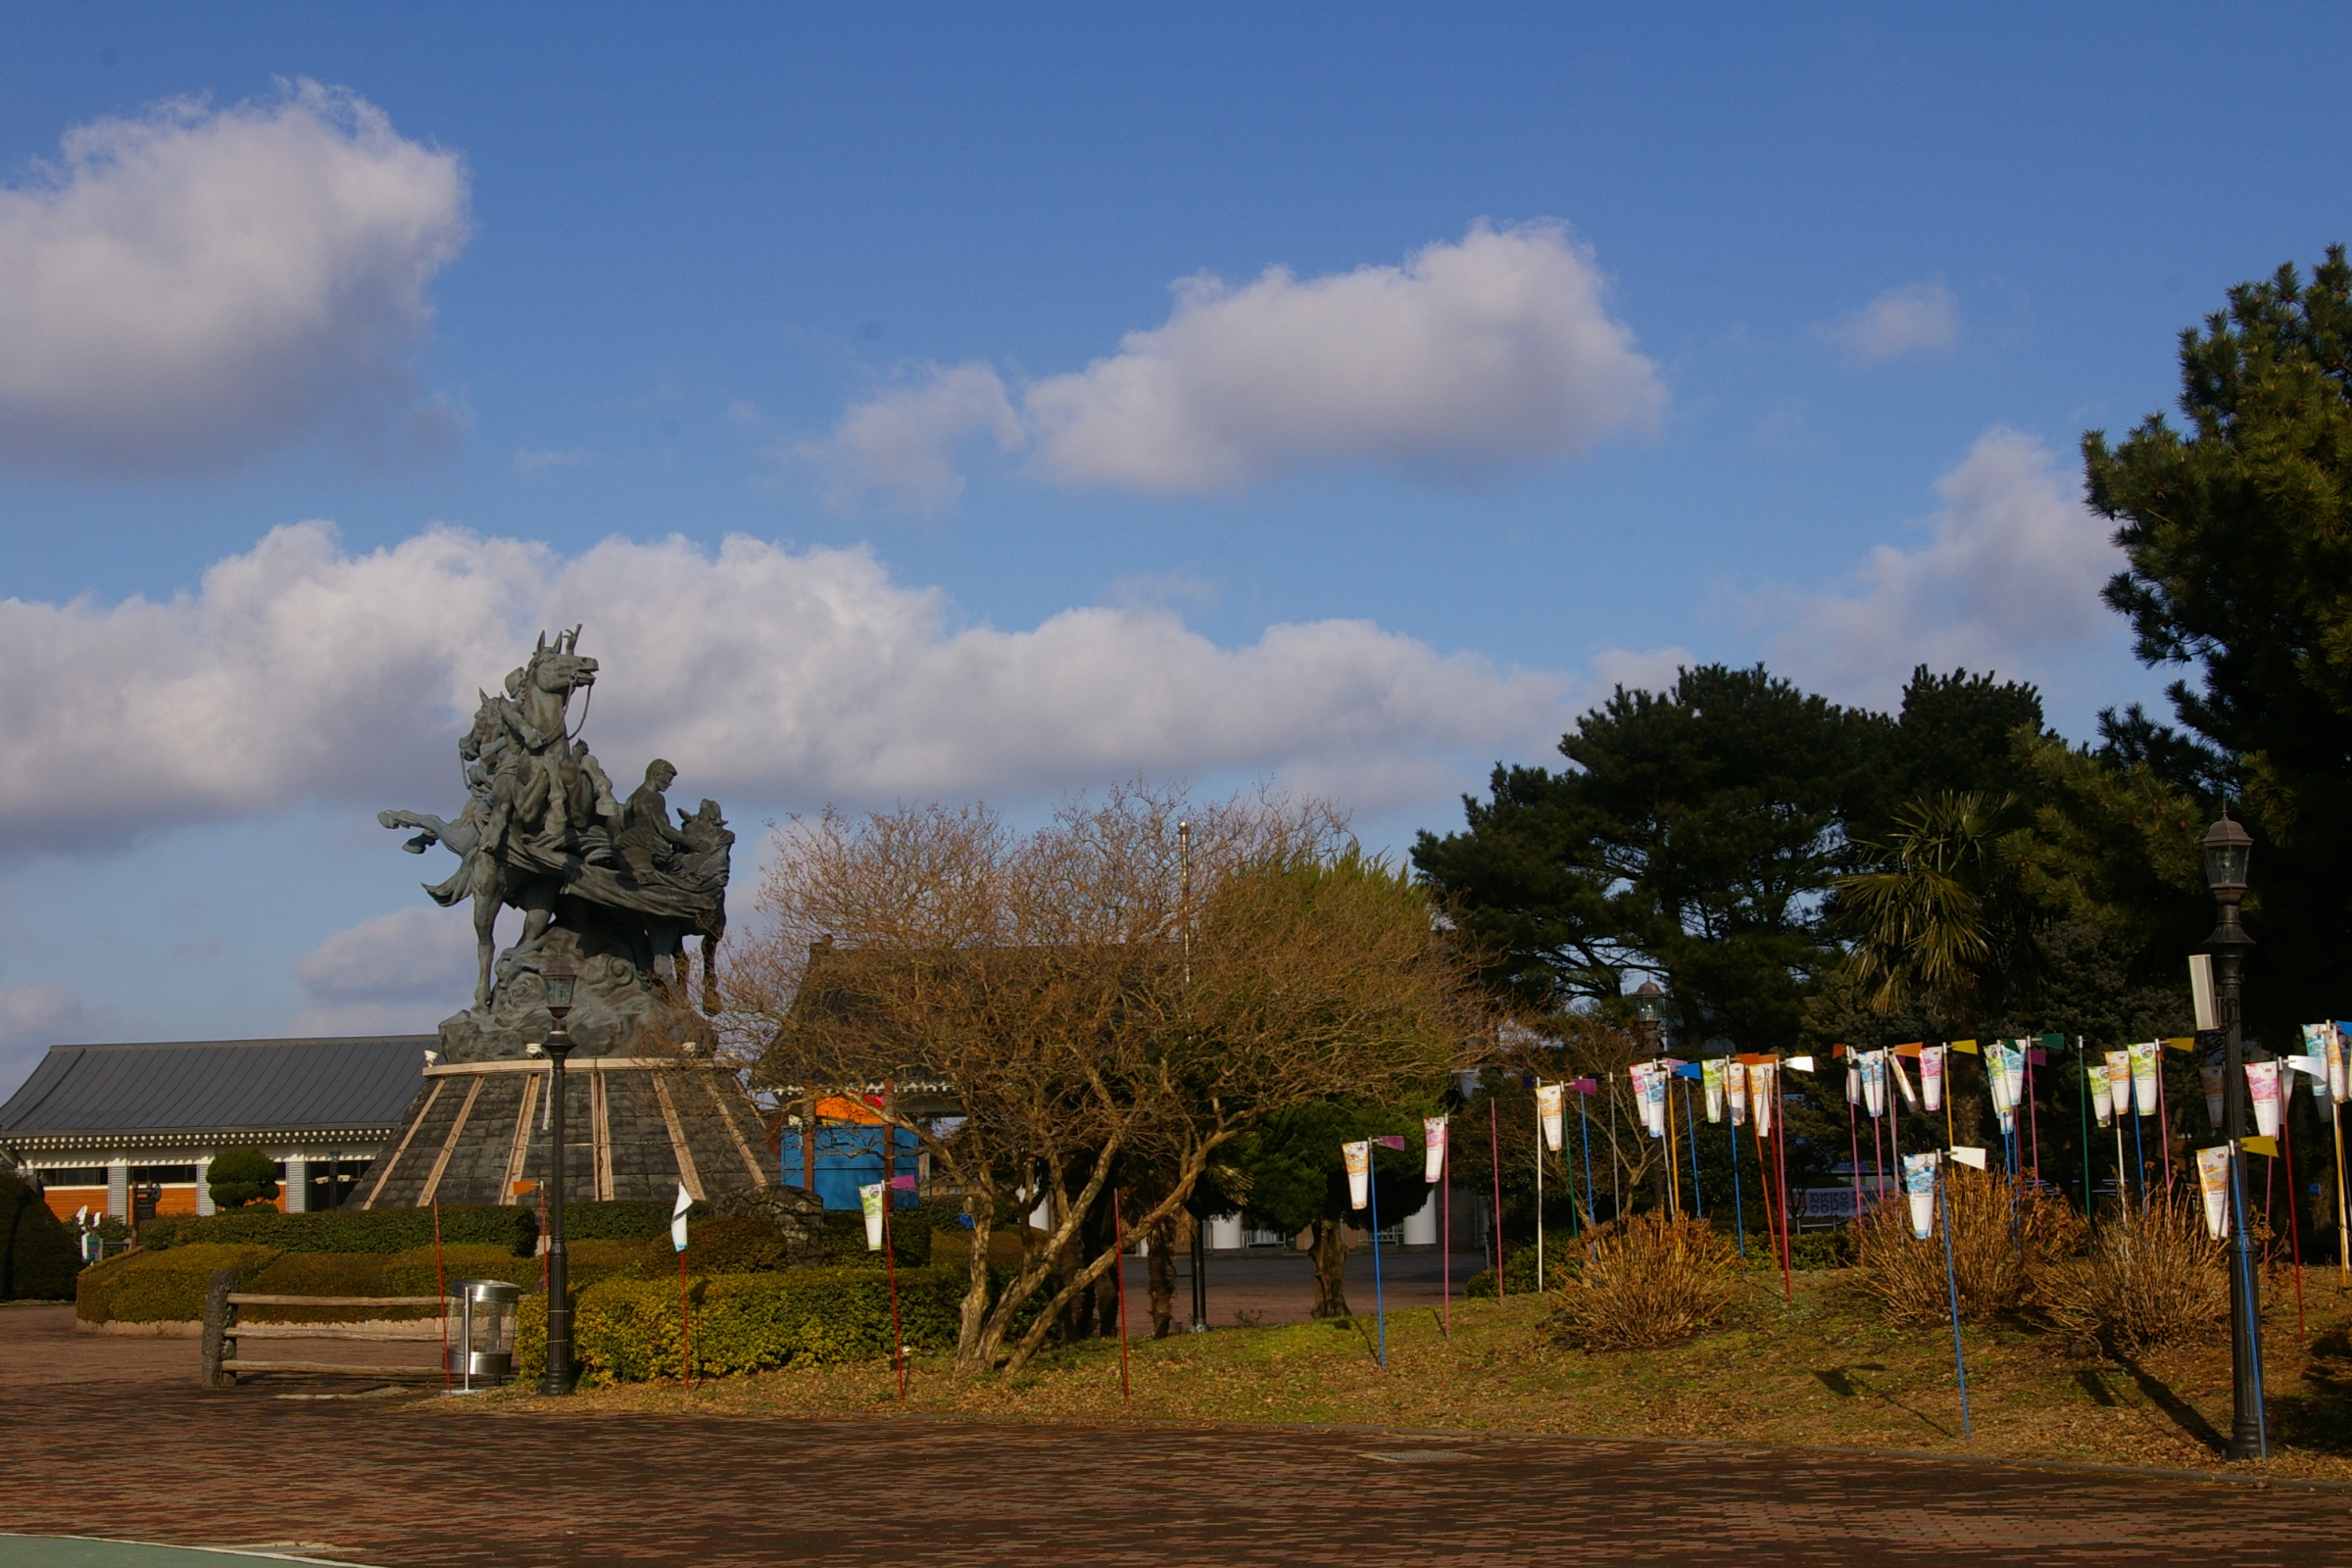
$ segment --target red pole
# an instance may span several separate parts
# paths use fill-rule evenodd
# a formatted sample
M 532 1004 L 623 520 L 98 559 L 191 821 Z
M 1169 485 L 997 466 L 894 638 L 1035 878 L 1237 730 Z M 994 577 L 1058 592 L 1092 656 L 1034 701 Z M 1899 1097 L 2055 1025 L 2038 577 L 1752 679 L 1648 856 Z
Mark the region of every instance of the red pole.
M 899 1396 L 903 1403 L 906 1393 L 906 1377 L 895 1265 L 895 1250 L 891 1235 L 892 1210 L 895 1205 L 895 1191 L 888 1174 L 888 1166 L 895 1163 L 895 1142 L 892 1156 L 886 1163 L 886 1178 L 882 1195 L 883 1249 L 885 1253 L 891 1304 L 893 1363 L 898 1375 Z M 895 1128 L 885 1126 L 885 1139 L 895 1140 Z
M 2290 1126 L 2292 1100 L 2290 1087 L 2281 1097 L 2279 1124 L 2283 1161 L 2286 1167 L 2289 1202 L 2291 1258 L 2294 1271 L 2297 1306 L 2299 1339 L 2307 1339 L 2304 1311 L 2303 1285 L 2300 1259 L 2298 1207 L 2292 1157 Z
M 2037 1102 L 2035 1098 L 2034 1069 L 2036 1047 L 2029 1045 L 2026 1056 L 2026 1085 L 2028 1096 L 2029 1125 L 2029 1138 L 2032 1150 L 2033 1180 L 2037 1189 L 2040 1185 L 2038 1153 Z M 2159 1065 L 2159 1077 L 2161 1080 L 2161 1059 Z
M 1122 1396 L 1124 1401 L 1131 1402 L 1131 1394 L 1124 1270 L 1123 1227 L 1119 1191 L 1113 1190 L 1114 1244 L 1114 1267 L 1120 1342 Z
M 437 1200 L 432 1206 L 436 1270 L 436 1287 L 439 1299 L 440 1325 L 440 1336 L 445 1393 L 451 1387 L 451 1374 L 448 1357 L 446 1278 L 443 1262 L 441 1226 Z
M 1786 1164 L 1787 1122 L 1784 1091 L 1777 1062 L 1774 1077 L 1776 1115 L 1775 1152 L 1778 1194 L 1782 1209 L 1782 1257 L 1784 1269 L 1785 1300 L 1792 1302 L 1792 1284 L 1791 1263 L 1793 1217 L 1787 1181 Z
M 1498 1119 L 1495 1099 L 1490 1098 L 1491 1134 L 1491 1162 L 1494 1188 L 1496 1290 L 1498 1305 L 1505 1297 L 1503 1240 L 1500 1209 Z
M 681 1315 L 682 1344 L 685 1385 L 690 1391 L 693 1385 L 693 1364 L 691 1347 L 690 1307 L 687 1263 L 685 1251 L 681 1249 L 678 1252 Z

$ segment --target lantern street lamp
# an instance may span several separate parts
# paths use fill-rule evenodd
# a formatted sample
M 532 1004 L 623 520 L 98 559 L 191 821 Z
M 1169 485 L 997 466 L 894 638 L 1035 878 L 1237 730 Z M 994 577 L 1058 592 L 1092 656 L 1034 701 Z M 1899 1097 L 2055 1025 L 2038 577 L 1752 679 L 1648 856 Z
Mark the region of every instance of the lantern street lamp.
M 566 1251 L 564 1231 L 565 1163 L 565 1060 L 572 1046 L 564 1022 L 573 1001 L 575 975 L 566 957 L 552 953 L 543 970 L 546 1004 L 554 1022 L 544 1048 L 551 1061 L 550 1160 L 547 1194 L 547 1254 L 546 1365 L 540 1387 L 542 1395 L 570 1395 L 574 1384 L 572 1314 L 568 1299 Z
M 1634 992 L 1637 1016 L 1642 1025 L 1654 1055 L 1662 1058 L 1666 1051 L 1667 1035 L 1661 1019 L 1662 1005 L 1668 996 L 1655 981 L 1645 979 Z M 1672 1161 L 1664 1156 L 1661 1150 L 1656 1172 L 1656 1208 L 1661 1213 L 1669 1211 L 1674 1205 Z M 1671 1118 L 1671 1105 L 1669 1102 L 1666 1114 Z M 1664 1071 L 1661 1061 L 1657 1070 Z
M 2207 882 L 2219 905 L 2220 922 L 2205 944 L 2214 958 L 2218 1009 L 2225 1042 L 2224 1131 L 2231 1150 L 2229 1172 L 2233 1242 L 2230 1254 L 2233 1420 L 2226 1454 L 2231 1459 L 2268 1458 L 2259 1347 L 2258 1282 L 2247 1235 L 2238 1151 L 2247 1106 L 2241 1021 L 2241 974 L 2244 952 L 2255 945 L 2239 921 L 2239 905 L 2246 891 L 2252 837 L 2225 811 L 2200 841 Z

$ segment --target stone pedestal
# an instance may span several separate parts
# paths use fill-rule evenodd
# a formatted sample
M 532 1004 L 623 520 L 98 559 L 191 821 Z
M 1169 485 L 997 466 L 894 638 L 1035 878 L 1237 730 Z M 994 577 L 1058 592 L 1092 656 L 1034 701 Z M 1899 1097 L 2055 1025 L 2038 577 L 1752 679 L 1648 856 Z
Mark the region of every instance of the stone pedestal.
M 698 1200 L 774 1184 L 758 1108 L 732 1073 L 704 1062 L 678 1058 L 576 1056 L 567 1061 L 565 1197 L 572 1202 L 608 1200 L 671 1200 L 680 1184 Z M 425 1083 L 384 1152 L 360 1182 L 352 1205 L 363 1208 L 537 1202 L 537 1188 L 549 1175 L 549 1064 L 526 1060 L 448 1063 L 427 1068 Z

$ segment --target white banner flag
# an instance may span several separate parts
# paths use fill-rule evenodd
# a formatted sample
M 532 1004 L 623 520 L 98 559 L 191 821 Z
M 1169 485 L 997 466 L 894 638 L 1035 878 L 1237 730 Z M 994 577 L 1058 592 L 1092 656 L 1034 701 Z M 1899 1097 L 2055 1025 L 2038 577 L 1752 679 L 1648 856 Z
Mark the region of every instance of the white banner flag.
M 1448 1118 L 1442 1116 L 1424 1117 L 1425 1141 L 1425 1182 L 1431 1184 L 1439 1182 L 1443 1177 L 1447 1147 Z
M 674 1250 L 682 1252 L 688 1248 L 688 1216 L 693 1200 L 685 1186 L 681 1183 L 676 1194 L 670 1230 Z
M 1544 1143 L 1549 1152 L 1558 1152 L 1562 1147 L 1563 1131 L 1563 1106 L 1564 1083 L 1539 1084 L 1536 1091 L 1539 1115 Z
M 1937 1045 L 1923 1047 L 1920 1059 L 1921 1089 L 1925 1106 L 1930 1112 L 1941 1109 L 1945 1089 L 1946 1046 Z
M 1366 1140 L 1343 1144 L 1342 1149 L 1348 1182 L 1351 1209 L 1364 1209 L 1367 1205 L 1369 1195 L 1371 1142 Z

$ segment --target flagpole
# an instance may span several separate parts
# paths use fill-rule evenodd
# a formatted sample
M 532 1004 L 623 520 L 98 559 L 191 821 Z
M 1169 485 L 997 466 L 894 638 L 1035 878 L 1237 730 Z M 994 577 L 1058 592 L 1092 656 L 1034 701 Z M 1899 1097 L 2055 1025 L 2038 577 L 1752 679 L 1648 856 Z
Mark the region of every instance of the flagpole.
M 693 1359 L 692 1355 L 688 1271 L 686 1252 L 682 1248 L 677 1252 L 679 1274 L 683 1366 L 683 1382 L 689 1391 L 693 1386 Z
M 1957 1298 L 1948 1198 L 1948 1170 L 1938 1170 L 1937 1176 L 1947 1272 L 1947 1297 L 1950 1308 L 1957 1379 L 1961 1402 L 1965 1441 L 1973 1441 Z
M 1380 1231 L 1377 1202 L 1377 1165 L 1371 1148 L 1366 1148 L 1367 1178 L 1366 1185 L 1371 1216 L 1376 1298 L 1376 1323 L 1378 1327 L 1380 1367 L 1386 1369 L 1385 1300 L 1383 1296 Z M 1122 1365 L 1123 1387 L 1125 1377 L 1124 1319 L 1122 1314 Z M 1501 1269 L 1497 1267 L 1498 1303 L 1500 1298 Z
M 1784 1087 L 1776 1060 L 1773 1091 L 1776 1112 L 1776 1125 L 1774 1142 L 1777 1178 L 1777 1197 L 1782 1212 L 1782 1257 L 1786 1301 L 1792 1302 L 1792 1235 L 1793 1221 L 1787 1179 L 1786 1162 L 1787 1124 Z
M 1450 1339 L 1450 1196 L 1451 1192 L 1450 1169 L 1450 1115 L 1446 1119 L 1446 1139 L 1441 1157 L 1442 1263 L 1443 1316 L 1442 1325 L 1445 1338 Z
M 1741 1192 L 1737 1128 L 1737 1122 L 1730 1116 L 1728 1102 L 1726 1118 L 1730 1141 L 1730 1159 L 1735 1186 L 1736 1231 L 1740 1257 L 1743 1264 L 1745 1259 L 1743 1202 Z
M 1490 1098 L 1491 1145 L 1491 1160 L 1494 1201 L 1494 1263 L 1496 1275 L 1496 1297 L 1498 1304 L 1506 1298 L 1505 1260 L 1500 1200 L 1498 1113 L 1496 1109 L 1496 1097 Z
M 1542 1294 L 1545 1287 L 1544 1176 L 1544 1149 L 1542 1119 L 1542 1082 L 1539 1077 L 1535 1102 L 1536 1221 L 1538 1245 L 1538 1257 L 1536 1275 L 1538 1293 Z
M 1585 1090 L 1579 1089 L 1580 1126 L 1587 1181 L 1585 1190 L 1586 1203 L 1584 1218 L 1589 1226 L 1595 1218 L 1596 1196 L 1594 1192 L 1590 1148 L 1589 1095 Z M 2340 1117 L 2338 1123 L 2338 1141 L 2340 1147 Z M 2339 1156 L 2339 1190 L 2341 1164 Z M 2339 1193 L 2339 1210 L 2341 1205 Z

